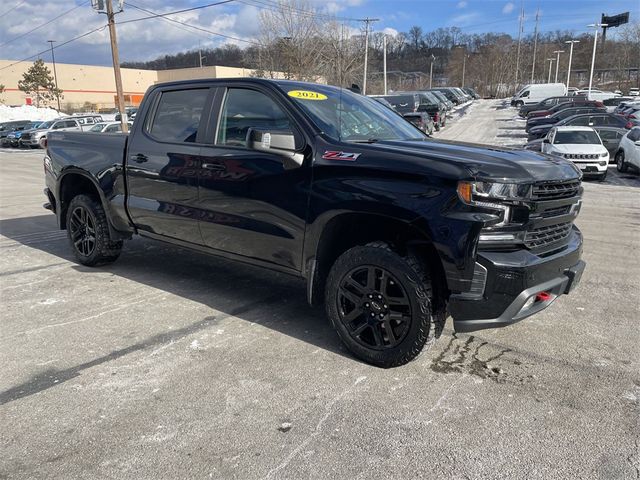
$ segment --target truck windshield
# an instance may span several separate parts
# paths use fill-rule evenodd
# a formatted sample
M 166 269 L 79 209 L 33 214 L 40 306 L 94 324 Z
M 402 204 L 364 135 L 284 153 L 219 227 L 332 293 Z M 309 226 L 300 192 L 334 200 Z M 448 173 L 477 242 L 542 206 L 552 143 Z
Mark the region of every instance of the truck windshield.
M 370 98 L 347 90 L 322 85 L 298 84 L 291 82 L 281 82 L 280 85 L 288 96 L 302 108 L 325 134 L 337 141 L 358 142 L 372 142 L 384 140 L 410 140 L 429 138 L 410 123 L 404 120 L 391 110 Z
M 598 136 L 594 131 L 557 131 L 554 141 L 554 144 L 601 144 L 600 138 Z

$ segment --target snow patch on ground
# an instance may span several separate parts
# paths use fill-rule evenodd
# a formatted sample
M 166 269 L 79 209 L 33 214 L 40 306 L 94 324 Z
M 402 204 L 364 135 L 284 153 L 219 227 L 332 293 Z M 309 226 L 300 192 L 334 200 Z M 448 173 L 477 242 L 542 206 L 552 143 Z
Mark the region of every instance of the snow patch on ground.
M 34 121 L 41 120 L 51 120 L 64 115 L 65 114 L 59 112 L 52 108 L 40 108 L 30 105 L 25 105 L 17 107 L 13 107 L 0 104 L 0 122 L 23 120 L 30 120 Z

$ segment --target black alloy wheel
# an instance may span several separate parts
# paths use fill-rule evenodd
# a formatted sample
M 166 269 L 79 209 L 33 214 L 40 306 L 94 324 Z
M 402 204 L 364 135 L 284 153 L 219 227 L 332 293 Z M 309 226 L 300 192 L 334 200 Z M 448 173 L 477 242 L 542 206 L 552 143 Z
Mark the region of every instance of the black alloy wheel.
M 628 169 L 628 165 L 626 164 L 625 159 L 624 150 L 619 150 L 621 151 L 618 151 L 615 158 L 616 160 L 616 167 L 619 173 L 626 173 Z
M 351 337 L 358 343 L 366 348 L 377 350 L 393 348 L 400 344 L 407 334 L 412 317 L 411 306 L 407 293 L 395 277 L 387 270 L 377 266 L 368 265 L 353 269 L 344 276 L 341 280 L 337 297 L 339 318 Z
M 89 257 L 94 251 L 96 247 L 96 231 L 95 222 L 91 215 L 84 206 L 77 206 L 71 211 L 69 228 L 71 239 L 78 252 L 85 257 Z

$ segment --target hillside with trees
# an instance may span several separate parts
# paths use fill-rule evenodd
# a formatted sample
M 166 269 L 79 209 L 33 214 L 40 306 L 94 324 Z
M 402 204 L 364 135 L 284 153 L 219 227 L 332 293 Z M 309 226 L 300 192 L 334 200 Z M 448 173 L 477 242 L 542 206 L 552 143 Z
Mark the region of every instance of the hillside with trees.
M 389 88 L 393 90 L 428 88 L 430 67 L 433 59 L 433 85 L 461 85 L 464 67 L 465 85 L 476 87 L 484 96 L 498 96 L 511 93 L 519 83 L 546 82 L 549 77 L 549 59 L 554 50 L 567 49 L 566 40 L 578 40 L 573 53 L 571 86 L 587 85 L 593 45 L 593 33 L 576 34 L 561 30 L 524 36 L 520 43 L 520 55 L 517 61 L 518 39 L 503 33 L 466 34 L 458 27 L 443 27 L 429 32 L 416 25 L 407 31 L 396 35 L 387 35 L 387 64 Z M 271 77 L 283 71 L 288 78 L 307 80 L 323 79 L 332 84 L 349 86 L 353 83 L 362 84 L 365 33 L 324 14 L 304 15 L 295 13 L 314 10 L 312 6 L 300 0 L 281 1 L 278 8 L 260 11 L 261 34 L 257 40 L 260 45 L 243 48 L 233 45 L 203 50 L 204 65 L 219 65 L 251 68 L 256 76 Z M 599 43 L 594 84 L 624 90 L 639 85 L 640 49 L 640 24 L 636 21 L 612 31 L 605 44 Z M 368 93 L 382 93 L 383 33 L 373 31 L 369 36 Z M 159 70 L 199 66 L 199 50 L 193 50 L 173 55 L 167 55 L 151 61 L 125 63 L 123 67 Z M 558 81 L 566 82 L 568 59 L 566 52 L 560 59 Z M 555 76 L 555 63 L 552 68 L 551 81 Z

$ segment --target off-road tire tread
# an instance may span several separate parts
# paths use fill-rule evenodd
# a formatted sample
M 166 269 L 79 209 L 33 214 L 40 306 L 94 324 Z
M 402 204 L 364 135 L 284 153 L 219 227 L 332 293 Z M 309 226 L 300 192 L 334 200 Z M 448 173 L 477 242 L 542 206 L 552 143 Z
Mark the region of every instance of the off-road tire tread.
M 398 367 L 409 362 L 431 346 L 442 330 L 446 316 L 444 312 L 432 313 L 433 297 L 433 287 L 429 273 L 423 261 L 416 255 L 410 251 L 402 257 L 385 242 L 378 241 L 367 244 L 363 247 L 358 246 L 347 251 L 337 260 L 332 268 L 326 285 L 327 313 L 335 331 L 349 349 L 349 342 L 353 341 L 350 337 L 346 338 L 335 322 L 340 320 L 331 316 L 329 303 L 333 297 L 328 290 L 335 287 L 334 272 L 334 268 L 340 265 L 341 260 L 357 253 L 357 249 L 368 248 L 380 249 L 395 255 L 414 273 L 418 281 L 406 274 L 403 280 L 408 281 L 411 286 L 408 296 L 415 296 L 420 312 L 419 316 L 414 313 L 413 322 L 419 322 L 417 333 L 409 345 L 398 352 L 398 347 L 390 351 L 384 351 L 384 358 L 373 359 L 359 353 L 350 348 L 353 354 L 362 359 L 377 366 L 384 368 Z
M 67 224 L 68 236 L 71 246 L 78 261 L 84 265 L 89 266 L 99 266 L 112 263 L 119 257 L 123 244 L 122 240 L 116 241 L 111 240 L 106 213 L 100 201 L 88 195 L 78 195 L 71 200 L 67 212 Z M 95 220 L 96 236 L 96 248 L 90 257 L 85 257 L 79 254 L 72 242 L 69 227 L 69 216 L 77 204 L 80 204 L 92 212 Z

